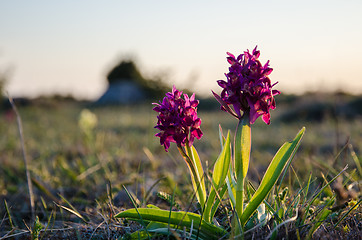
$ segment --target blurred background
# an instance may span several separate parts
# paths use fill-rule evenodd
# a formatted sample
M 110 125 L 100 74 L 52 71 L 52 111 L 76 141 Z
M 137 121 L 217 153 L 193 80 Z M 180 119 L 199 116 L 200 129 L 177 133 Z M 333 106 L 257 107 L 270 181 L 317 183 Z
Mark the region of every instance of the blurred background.
M 98 1 L 76 2 L 67 0 L 59 2 L 14 0 L 0 2 L 0 72 L 7 81 L 4 89 L 13 97 L 35 97 L 41 95 L 71 95 L 78 99 L 95 100 L 101 97 L 108 87 L 107 74 L 123 60 L 132 60 L 144 78 L 161 80 L 166 84 L 189 89 L 205 97 L 210 96 L 210 89 L 219 90 L 215 80 L 223 79 L 228 66 L 225 58 L 228 51 L 237 55 L 247 49 L 251 50 L 257 45 L 261 52 L 261 63 L 268 61 L 274 70 L 270 77 L 273 82 L 279 82 L 277 88 L 284 93 L 300 94 L 312 91 L 332 92 L 337 90 L 357 94 L 362 92 L 362 75 L 360 57 L 362 53 L 362 14 L 362 2 L 357 0 L 307 1 L 296 2 L 284 1 L 184 1 L 180 2 L 158 1 Z
M 226 51 L 238 55 L 257 46 L 261 53 L 260 60 L 263 65 L 270 59 L 270 65 L 274 70 L 270 76 L 272 83 L 279 82 L 274 88 L 282 92 L 276 98 L 277 107 L 272 113 L 270 126 L 258 119 L 253 126 L 252 140 L 253 144 L 248 179 L 257 186 L 271 159 L 283 142 L 293 139 L 298 130 L 305 126 L 307 131 L 285 180 L 292 194 L 313 174 L 310 192 L 314 192 L 322 182 L 335 176 L 348 164 L 350 169 L 344 175 L 343 183 L 360 187 L 362 172 L 362 73 L 361 68 L 362 44 L 362 0 L 280 1 L 160 1 L 130 1 L 96 0 L 78 1 L 13 0 L 0 2 L 0 91 L 2 99 L 0 106 L 0 216 L 12 215 L 15 222 L 1 221 L 0 237 L 17 227 L 25 230 L 23 222 L 31 217 L 23 156 L 16 115 L 9 103 L 7 96 L 14 98 L 23 122 L 23 134 L 34 191 L 36 214 L 45 222 L 55 210 L 61 219 L 57 226 L 64 227 L 61 221 L 78 222 L 77 218 L 57 206 L 70 203 L 95 224 L 104 221 L 96 214 L 108 208 L 110 197 L 115 207 L 133 207 L 123 189 L 125 185 L 140 203 L 160 203 L 159 193 L 175 193 L 175 198 L 186 204 L 191 200 L 192 189 L 187 167 L 173 144 L 167 154 L 155 136 L 156 112 L 152 111 L 151 103 L 160 100 L 174 85 L 188 93 L 196 92 L 196 96 L 200 101 L 198 112 L 202 122 L 203 139 L 194 142 L 205 168 L 211 168 L 220 151 L 218 130 L 221 123 L 225 134 L 228 129 L 234 131 L 238 120 L 219 110 L 220 106 L 212 96 L 211 89 L 220 94 L 221 89 L 215 81 L 225 78 L 229 65 L 226 60 Z M 341 188 L 344 195 L 349 196 L 346 189 Z

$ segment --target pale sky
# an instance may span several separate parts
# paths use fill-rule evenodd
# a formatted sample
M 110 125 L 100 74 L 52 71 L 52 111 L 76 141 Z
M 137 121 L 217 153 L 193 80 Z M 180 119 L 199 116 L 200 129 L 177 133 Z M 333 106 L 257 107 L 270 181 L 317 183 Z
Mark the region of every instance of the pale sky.
M 124 55 L 134 55 L 142 72 L 146 77 L 161 72 L 169 72 L 169 82 L 179 88 L 190 87 L 198 94 L 210 94 L 210 90 L 220 91 L 215 80 L 225 79 L 224 74 L 228 69 L 226 58 L 227 51 L 237 55 L 248 49 L 252 50 L 256 44 L 261 52 L 260 60 L 263 64 L 268 60 L 274 70 L 270 76 L 272 82 L 279 82 L 274 88 L 287 93 L 298 93 L 310 90 L 330 90 L 340 89 L 356 93 L 362 93 L 362 0 L 248 1 L 160 1 L 156 0 L 132 1 L 96 1 L 90 0 L 84 1 L 13 0 L 0 2 L 0 72 L 11 68 L 7 89 L 11 96 L 35 96 L 39 94 L 69 93 L 82 98 L 94 99 L 100 96 L 106 87 L 106 74 Z

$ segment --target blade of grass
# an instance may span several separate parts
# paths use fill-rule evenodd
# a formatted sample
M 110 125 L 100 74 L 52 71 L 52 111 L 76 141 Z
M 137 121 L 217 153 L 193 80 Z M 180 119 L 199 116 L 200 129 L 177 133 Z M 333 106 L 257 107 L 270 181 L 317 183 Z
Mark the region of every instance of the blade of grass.
M 220 193 L 216 190 L 215 190 L 216 188 L 211 179 L 209 175 L 207 175 L 209 181 L 210 181 L 212 189 L 213 189 L 216 196 L 216 197 L 215 201 L 213 202 L 210 215 L 210 219 L 208 220 L 206 219 L 204 220 L 210 223 L 212 222 L 213 218 L 214 217 L 219 206 L 222 201 L 222 199 L 228 189 L 226 182 L 223 186 L 220 191 Z M 228 212 L 226 208 L 225 211 L 226 212 Z M 210 196 L 212 194 L 209 194 L 209 198 Z M 215 197 L 215 196 L 213 197 L 214 199 Z M 206 211 L 205 209 L 204 213 Z M 229 221 L 229 218 L 228 219 Z
M 145 195 L 145 200 L 143 201 L 147 204 L 148 201 L 151 196 L 152 191 L 155 186 L 162 180 L 166 179 L 166 177 L 160 177 L 162 178 L 157 179 L 150 187 L 147 191 Z M 174 191 L 176 189 L 175 187 Z
M 294 221 L 298 218 L 298 209 L 296 209 L 296 214 L 295 216 L 290 218 L 286 220 L 274 227 L 267 237 L 266 239 L 270 239 L 274 232 L 276 231 L 282 226 Z
M 34 184 L 35 188 L 36 187 L 42 192 L 49 197 L 54 201 L 58 201 L 59 199 L 51 193 L 51 191 L 41 182 L 35 178 L 32 177 L 31 179 L 33 184 Z
M 14 225 L 12 219 L 12 215 L 11 217 L 10 211 L 8 207 L 7 201 L 5 200 L 4 199 L 4 203 L 8 217 L 11 228 L 14 229 Z
M 274 211 L 274 209 L 266 199 L 265 198 L 263 202 L 267 207 L 270 212 L 271 212 L 272 216 L 274 216 L 278 221 L 282 221 L 282 220 L 278 215 L 276 211 L 275 209 Z M 254 187 L 250 181 L 249 180 L 249 185 L 254 192 L 254 193 L 256 192 L 256 188 Z
M 136 210 L 137 215 L 141 221 L 146 231 L 148 239 L 150 239 L 150 236 L 146 228 L 146 225 L 144 221 L 142 216 L 138 210 L 137 206 L 135 202 L 135 201 L 132 196 L 124 185 L 123 186 L 123 187 L 126 193 L 130 199 L 134 207 L 135 212 Z M 118 214 L 114 216 L 116 217 L 114 218 L 117 218 Z
M 58 194 L 61 198 L 70 208 L 70 209 L 61 205 L 60 205 L 55 202 L 54 203 L 58 206 L 74 214 L 80 218 L 85 222 L 87 222 L 87 221 L 76 209 L 65 197 L 60 194 Z
M 307 200 L 307 196 L 308 196 L 310 186 L 312 175 L 312 174 L 311 172 L 307 183 L 306 190 L 304 195 L 303 206 Z
M 225 194 L 227 190 L 227 186 L 226 183 L 222 189 L 221 188 L 220 195 L 217 191 L 216 193 L 217 197 L 211 211 L 211 215 L 212 219 L 214 217 L 219 206 L 222 201 L 222 199 Z M 226 213 L 228 212 L 226 208 L 224 206 L 224 209 Z M 230 226 L 230 222 L 229 220 L 229 224 Z M 230 219 L 228 218 L 227 218 L 228 220 Z
M 353 148 L 352 144 L 349 144 L 349 147 L 348 145 L 352 158 L 354 161 L 358 170 L 360 177 L 362 177 L 362 169 L 360 161 L 357 156 Z
M 319 213 L 316 217 L 315 220 L 316 220 L 314 224 L 309 231 L 306 239 L 308 239 L 308 240 L 312 238 L 313 234 L 319 227 L 330 214 L 332 212 L 328 207 L 332 205 L 334 202 L 334 198 L 335 197 L 331 198 Z
M 309 209 L 311 205 L 324 190 L 326 188 L 336 179 L 348 168 L 348 165 L 346 165 L 344 169 L 340 172 L 331 180 L 321 188 L 318 192 L 308 204 L 305 210 L 305 213 L 301 223 L 301 225 L 303 225 L 308 214 L 309 210 Z
M 174 200 L 175 190 L 174 188 L 173 193 L 171 199 L 170 207 L 169 212 L 169 217 L 167 225 L 168 225 L 168 231 L 167 235 L 169 238 L 170 232 L 169 234 L 170 224 L 170 220 L 171 216 L 172 208 L 174 204 Z
M 349 139 L 348 137 L 347 141 L 339 151 L 336 155 L 331 165 L 330 163 L 329 163 L 331 167 L 335 167 L 336 163 L 338 159 L 344 151 L 345 151 L 349 144 Z
M 299 191 L 297 195 L 295 195 L 290 203 L 287 208 L 285 212 L 285 215 L 288 216 L 292 215 L 293 211 L 293 209 L 297 209 L 297 207 L 299 203 L 300 199 L 300 195 L 301 191 Z M 290 211 L 290 214 L 287 213 Z M 293 205 L 294 203 L 294 207 Z
M 24 140 L 24 136 L 22 122 L 21 117 L 15 104 L 12 98 L 9 96 L 8 98 L 12 108 L 15 113 L 17 121 L 18 129 L 20 140 L 22 152 L 24 163 L 28 188 L 30 203 L 32 219 L 33 222 L 35 219 L 35 206 L 33 189 L 31 179 L 31 177 L 28 165 L 29 163 L 29 159 L 28 161 Z
M 344 213 L 342 217 L 341 216 L 335 225 L 334 223 L 334 228 L 336 228 L 340 223 L 341 221 L 342 223 L 343 219 L 345 219 L 351 211 L 357 208 L 360 203 L 361 203 L 362 199 L 358 199 L 360 200 L 354 205 L 345 213 Z
M 295 179 L 297 180 L 299 187 L 300 188 L 302 188 L 302 184 L 298 176 L 298 175 L 295 170 L 292 164 L 291 166 L 290 164 L 286 167 L 289 167 L 290 166 L 294 175 L 295 175 Z M 281 186 L 282 181 L 280 181 L 280 183 L 279 187 Z M 278 193 L 279 191 L 279 190 L 278 188 Z M 291 162 L 290 160 L 289 163 Z M 286 172 L 285 170 L 284 172 Z
M 90 175 L 101 169 L 102 167 L 100 163 L 99 163 L 95 165 L 91 167 L 90 167 L 86 170 L 84 171 L 80 174 L 76 176 L 76 180 L 80 181 L 83 180 Z
M 54 211 L 52 210 L 50 214 L 50 216 L 47 222 L 46 228 L 44 230 L 45 233 L 49 228 L 51 221 L 51 220 L 54 214 L 54 219 L 53 224 L 55 220 L 55 218 Z M 42 239 L 44 236 L 44 235 L 40 238 Z
M 76 210 L 71 209 L 67 207 L 57 204 L 56 204 L 57 206 L 75 215 L 81 219 L 85 222 L 87 222 L 81 214 Z
M 336 174 L 338 174 L 338 171 L 336 170 L 326 162 L 320 159 L 315 159 L 316 163 L 317 163 L 321 166 L 316 165 L 320 168 L 324 170 L 326 169 L 330 172 L 335 175 Z

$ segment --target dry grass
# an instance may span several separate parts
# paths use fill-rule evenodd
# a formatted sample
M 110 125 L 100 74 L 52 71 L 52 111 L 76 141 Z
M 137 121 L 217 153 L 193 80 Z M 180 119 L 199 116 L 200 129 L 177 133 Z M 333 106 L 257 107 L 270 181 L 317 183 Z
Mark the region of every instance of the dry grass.
M 169 203 L 157 195 L 158 192 L 174 193 L 180 208 L 197 212 L 197 206 L 190 202 L 193 194 L 186 166 L 178 155 L 177 150 L 171 147 L 170 153 L 165 153 L 154 136 L 155 115 L 150 104 L 122 107 L 90 108 L 98 119 L 98 124 L 91 136 L 87 136 L 79 129 L 78 122 L 80 111 L 89 106 L 83 103 L 46 101 L 45 103 L 19 107 L 23 122 L 25 143 L 30 161 L 29 165 L 34 191 L 36 213 L 43 227 L 39 235 L 41 239 L 117 239 L 141 228 L 138 224 L 114 218 L 114 214 L 122 210 L 133 206 L 122 187 L 126 186 L 141 206 L 151 203 L 165 209 L 169 209 Z M 360 117 L 352 118 L 329 116 L 319 121 L 302 119 L 288 123 L 281 121 L 287 112 L 289 102 L 281 101 L 280 111 L 273 113 L 270 127 L 258 120 L 253 130 L 253 140 L 252 161 L 250 165 L 249 179 L 253 184 L 257 185 L 269 161 L 282 142 L 292 139 L 301 126 L 306 125 L 307 132 L 284 184 L 289 187 L 291 197 L 307 182 L 310 173 L 314 173 L 310 191 L 317 191 L 324 182 L 323 176 L 327 178 L 334 176 L 348 163 L 349 169 L 343 176 L 343 183 L 347 185 L 353 182 L 361 183 L 355 159 L 362 159 L 362 122 Z M 32 224 L 31 211 L 25 171 L 15 116 L 11 111 L 3 111 L 0 121 L 0 217 L 0 239 L 31 239 Z M 220 149 L 217 132 L 219 123 L 226 129 L 234 130 L 235 120 L 220 111 L 200 109 L 204 138 L 195 144 L 204 162 L 205 167 L 212 165 Z M 328 219 L 313 235 L 315 239 L 358 239 L 361 235 L 361 207 L 348 215 L 337 227 L 333 228 L 337 217 Z M 271 224 L 247 234 L 244 239 L 261 239 L 270 233 Z M 297 229 L 292 226 L 279 228 L 278 238 L 298 239 L 293 232 Z M 298 228 L 300 236 L 304 237 L 308 225 Z M 345 212 L 349 208 L 344 208 L 338 214 Z M 325 192 L 322 196 L 326 197 L 331 193 Z

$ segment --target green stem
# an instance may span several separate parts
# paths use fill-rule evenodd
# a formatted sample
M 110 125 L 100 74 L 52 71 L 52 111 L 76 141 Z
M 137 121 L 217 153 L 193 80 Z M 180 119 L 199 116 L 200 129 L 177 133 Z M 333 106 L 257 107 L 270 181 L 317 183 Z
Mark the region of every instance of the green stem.
M 236 191 L 236 211 L 239 218 L 241 217 L 243 211 L 244 195 L 244 178 L 240 178 L 240 181 L 239 179 L 237 180 Z
M 250 157 L 251 145 L 251 130 L 249 114 L 245 113 L 243 117 L 240 120 L 237 126 L 235 138 L 235 169 L 238 178 L 242 176 L 244 178 L 246 177 L 248 169 Z
M 251 143 L 251 129 L 250 122 L 249 113 L 246 112 L 239 122 L 237 126 L 235 137 L 234 150 L 234 158 L 235 170 L 237 179 L 236 186 L 236 204 L 235 208 L 239 218 L 240 218 L 243 212 L 244 194 L 244 190 L 245 178 L 247 174 L 250 159 Z

